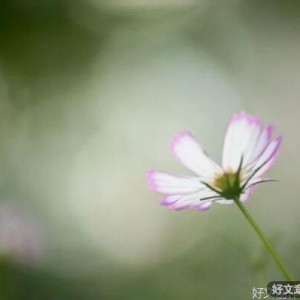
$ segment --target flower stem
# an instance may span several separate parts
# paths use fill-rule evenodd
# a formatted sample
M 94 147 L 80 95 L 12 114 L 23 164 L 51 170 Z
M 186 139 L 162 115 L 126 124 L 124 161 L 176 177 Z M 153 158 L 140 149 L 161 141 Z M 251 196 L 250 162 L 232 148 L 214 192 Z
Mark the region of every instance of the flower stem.
M 241 202 L 239 199 L 235 199 L 235 202 L 243 214 L 249 222 L 253 228 L 259 236 L 273 258 L 281 270 L 285 277 L 288 281 L 293 281 L 292 277 L 285 267 L 276 253 L 273 247 L 268 240 L 258 225 L 254 220 L 245 207 Z

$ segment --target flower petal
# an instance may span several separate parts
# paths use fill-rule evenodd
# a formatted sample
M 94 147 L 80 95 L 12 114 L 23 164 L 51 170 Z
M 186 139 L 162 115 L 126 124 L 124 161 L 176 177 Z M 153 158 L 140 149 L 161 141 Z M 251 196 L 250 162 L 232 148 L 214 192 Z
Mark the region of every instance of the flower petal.
M 262 121 L 258 118 L 252 116 L 243 112 L 233 116 L 229 122 L 225 136 L 224 142 L 222 164 L 224 170 L 229 170 L 234 172 L 238 169 L 242 156 L 243 158 L 243 165 L 248 164 L 251 159 L 261 137 L 263 143 L 262 131 L 263 129 L 262 125 Z
M 254 161 L 260 157 L 269 144 L 271 140 L 274 127 L 273 125 L 270 125 L 262 132 L 258 140 L 254 150 L 252 152 L 251 159 L 249 159 L 249 164 L 253 163 L 253 161 Z
M 206 211 L 206 210 L 210 209 L 210 208 L 212 204 L 211 200 L 210 202 L 207 202 L 197 207 L 197 210 L 202 211 Z
M 169 206 L 171 205 L 180 199 L 183 195 L 171 195 L 169 196 L 168 196 L 161 201 L 161 205 L 164 206 Z
M 282 140 L 282 136 L 278 136 L 274 141 L 269 144 L 269 145 L 255 163 L 252 169 L 254 170 L 260 167 L 262 168 L 256 173 L 254 177 L 259 177 L 261 176 L 269 170 L 274 165 L 278 158 L 279 152 L 279 148 Z
M 219 204 L 228 205 L 235 203 L 234 202 L 234 200 L 225 199 L 222 199 L 214 201 Z
M 178 160 L 186 167 L 198 175 L 202 177 L 209 178 L 213 178 L 216 173 L 222 173 L 222 169 L 211 159 L 209 158 L 204 150 L 191 133 L 187 131 L 183 131 L 177 134 L 172 142 L 171 147 L 173 153 Z
M 209 208 L 211 204 L 209 206 L 208 203 L 212 203 L 212 201 L 210 200 L 200 200 L 206 197 L 212 197 L 216 195 L 213 192 L 208 189 L 204 189 L 204 190 L 186 195 L 174 195 L 168 196 L 164 199 L 161 201 L 161 205 L 166 206 L 174 210 L 180 210 L 188 208 L 192 208 L 200 210 L 205 210 Z
M 163 172 L 152 170 L 146 173 L 146 177 L 148 181 L 148 185 L 150 189 L 154 191 L 159 193 L 171 195 L 178 194 L 187 194 L 196 192 L 205 187 L 200 181 L 200 178 L 192 177 L 182 177 L 171 175 Z
M 248 202 L 255 189 L 256 189 L 258 185 L 253 185 L 242 194 L 241 193 L 240 200 L 241 202 L 246 203 Z

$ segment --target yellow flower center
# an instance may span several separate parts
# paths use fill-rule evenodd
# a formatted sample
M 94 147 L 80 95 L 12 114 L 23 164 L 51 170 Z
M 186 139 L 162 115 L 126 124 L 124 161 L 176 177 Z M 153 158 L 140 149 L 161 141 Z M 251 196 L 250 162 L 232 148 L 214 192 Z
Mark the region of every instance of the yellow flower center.
M 220 190 L 220 194 L 226 199 L 235 199 L 239 197 L 242 191 L 241 190 L 241 176 L 240 172 L 235 173 L 231 172 L 228 172 L 221 174 L 216 177 L 212 185 L 215 189 Z

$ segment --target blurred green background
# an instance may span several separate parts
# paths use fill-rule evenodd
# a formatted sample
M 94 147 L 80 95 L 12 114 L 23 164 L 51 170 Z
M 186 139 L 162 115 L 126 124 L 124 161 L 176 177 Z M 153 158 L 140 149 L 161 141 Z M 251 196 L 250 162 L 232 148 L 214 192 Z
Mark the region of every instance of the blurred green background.
M 64 299 L 180 300 L 185 299 L 251 299 L 252 287 L 265 287 L 268 282 L 283 279 L 281 274 L 262 246 L 260 241 L 236 207 L 216 205 L 208 212 L 185 211 L 175 212 L 159 205 L 160 197 L 147 190 L 144 172 L 153 168 L 181 173 L 187 172 L 170 156 L 169 143 L 174 134 L 183 129 L 192 130 L 216 161 L 220 161 L 223 137 L 227 122 L 231 115 L 242 110 L 261 117 L 268 124 L 273 123 L 284 138 L 280 158 L 271 175 L 279 183 L 264 185 L 258 189 L 247 206 L 267 234 L 296 279 L 300 280 L 300 235 L 299 173 L 300 163 L 299 113 L 300 75 L 300 1 L 210 0 L 7 0 L 0 3 L 0 254 L 0 296 L 6 300 Z

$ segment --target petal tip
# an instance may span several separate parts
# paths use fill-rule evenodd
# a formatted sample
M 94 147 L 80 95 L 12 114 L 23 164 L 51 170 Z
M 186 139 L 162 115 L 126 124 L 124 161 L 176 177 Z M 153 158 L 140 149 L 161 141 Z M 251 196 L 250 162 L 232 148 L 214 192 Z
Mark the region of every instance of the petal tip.
M 178 207 L 174 205 L 170 205 L 169 208 L 175 211 L 180 211 L 186 208 L 187 207 Z
M 145 173 L 146 180 L 147 178 L 148 188 L 151 190 L 155 192 L 159 191 L 157 190 L 157 186 L 154 179 L 154 174 L 158 171 L 154 170 L 150 170 Z
M 169 204 L 167 200 L 166 201 L 166 197 L 165 199 L 161 200 L 160 205 L 165 207 L 168 206 L 169 206 Z
M 267 128 L 267 136 L 269 140 L 271 139 L 274 129 L 274 125 L 269 125 Z
M 276 139 L 279 144 L 282 142 L 283 136 L 281 135 L 279 135 Z
M 174 136 L 171 142 L 171 149 L 173 153 L 174 151 L 174 149 L 179 142 L 184 138 L 186 137 L 190 137 L 194 138 L 194 135 L 190 132 L 187 130 L 183 130 L 181 131 Z
M 280 144 L 281 146 L 282 138 L 283 138 L 282 135 L 278 135 L 280 136 L 277 136 L 275 140 L 276 144 L 276 145 L 272 153 L 271 157 L 277 154 L 279 150 Z
M 150 170 L 145 173 L 145 177 L 148 179 L 153 179 L 153 174 L 157 171 L 153 169 L 151 170 Z
M 212 204 L 211 202 L 207 202 L 207 203 L 201 205 L 197 207 L 197 210 L 200 211 L 206 211 L 210 209 Z
M 262 126 L 262 122 L 261 118 L 257 117 L 254 116 L 249 114 L 244 111 L 242 111 L 239 113 L 234 115 L 231 119 L 230 123 L 232 122 L 241 121 L 243 120 L 250 124 L 255 124 L 259 126 Z
M 274 155 L 278 154 L 279 150 L 279 148 L 281 144 L 283 138 L 282 135 L 280 135 L 274 140 L 278 143 L 277 144 L 274 151 Z

